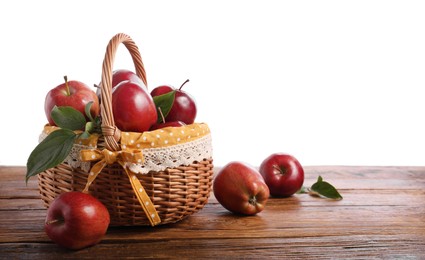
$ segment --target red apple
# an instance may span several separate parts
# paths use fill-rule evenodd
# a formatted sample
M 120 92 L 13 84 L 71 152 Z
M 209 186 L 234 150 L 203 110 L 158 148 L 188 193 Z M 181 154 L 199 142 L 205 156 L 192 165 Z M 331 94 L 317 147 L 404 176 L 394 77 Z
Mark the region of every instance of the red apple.
M 106 232 L 110 222 L 110 216 L 106 207 L 98 200 L 91 195 L 80 192 L 67 192 L 61 194 L 53 201 L 48 209 L 45 224 L 45 231 L 50 239 L 59 245 L 69 249 L 77 250 L 94 245 L 100 242 Z
M 191 95 L 186 92 L 182 90 L 182 87 L 190 80 L 186 80 L 180 87 L 178 90 L 173 87 L 168 85 L 163 85 L 157 87 L 151 91 L 151 96 L 153 97 L 168 93 L 174 90 L 176 91 L 174 101 L 171 109 L 168 114 L 165 118 L 168 121 L 181 121 L 186 124 L 190 124 L 194 123 L 196 117 L 197 111 L 196 103 L 194 99 Z
M 302 166 L 297 159 L 293 156 L 288 154 L 280 153 L 274 153 L 265 159 L 261 164 L 259 170 L 270 190 L 271 195 L 279 197 L 287 197 L 292 195 L 302 188 L 304 180 L 304 171 Z
M 160 124 L 156 123 L 150 128 L 150 132 L 151 131 L 167 127 L 178 127 L 186 125 L 186 124 L 180 121 L 170 121 L 172 122 L 158 123 Z
M 50 114 L 54 106 L 70 106 L 79 111 L 88 119 L 85 113 L 85 107 L 88 103 L 92 101 L 93 103 L 90 111 L 93 118 L 99 115 L 99 101 L 96 93 L 92 90 L 85 84 L 79 81 L 67 81 L 67 77 L 65 75 L 65 82 L 50 90 L 47 94 L 45 100 L 45 113 L 48 121 L 50 125 L 54 126 L 55 124 Z
M 186 125 L 186 124 L 180 121 L 174 121 L 166 122 L 161 109 L 159 106 L 157 112 L 159 112 L 162 119 L 161 123 L 158 123 L 158 122 L 153 125 L 150 130 L 152 131 L 155 130 L 167 127 L 178 127 Z
M 241 162 L 230 162 L 219 171 L 216 176 L 213 183 L 213 191 L 216 198 L 221 205 L 228 210 L 234 213 L 248 215 L 255 215 L 263 210 L 269 197 L 269 190 L 260 173 L 253 167 Z
M 112 88 L 116 87 L 121 82 L 129 80 L 140 85 L 141 86 L 145 86 L 145 85 L 138 75 L 132 71 L 124 69 L 119 69 L 121 70 L 116 70 L 113 72 L 112 79 Z
M 115 123 L 118 128 L 123 131 L 142 132 L 149 130 L 153 124 L 155 124 L 157 120 L 157 111 L 153 99 L 144 87 L 142 87 L 138 84 L 130 81 L 123 81 L 114 88 L 112 94 L 112 107 Z
M 145 85 L 138 75 L 134 72 L 129 70 L 124 69 L 121 69 L 113 71 L 112 76 L 112 89 L 113 89 L 121 82 L 129 80 L 140 85 L 141 87 L 145 87 Z M 100 93 L 101 83 L 99 83 L 98 88 L 96 93 L 100 98 Z

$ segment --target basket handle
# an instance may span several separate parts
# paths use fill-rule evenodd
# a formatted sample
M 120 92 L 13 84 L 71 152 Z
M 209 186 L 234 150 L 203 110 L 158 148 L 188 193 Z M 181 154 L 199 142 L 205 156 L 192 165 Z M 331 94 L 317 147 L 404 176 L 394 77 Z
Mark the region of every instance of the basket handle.
M 122 43 L 130 53 L 134 64 L 136 73 L 141 79 L 147 88 L 146 74 L 140 53 L 137 46 L 131 38 L 127 35 L 122 33 L 117 33 L 110 41 L 107 46 L 102 68 L 101 89 L 101 101 L 102 132 L 105 139 L 105 145 L 108 150 L 115 151 L 121 150 L 118 142 L 121 137 L 121 131 L 116 127 L 113 115 L 112 106 L 112 72 L 115 55 L 119 45 Z

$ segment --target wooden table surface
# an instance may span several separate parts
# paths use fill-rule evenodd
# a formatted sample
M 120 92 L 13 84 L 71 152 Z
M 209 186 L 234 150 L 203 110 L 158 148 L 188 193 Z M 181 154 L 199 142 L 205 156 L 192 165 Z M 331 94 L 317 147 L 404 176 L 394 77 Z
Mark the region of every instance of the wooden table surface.
M 201 211 L 177 223 L 158 227 L 120 227 L 110 228 L 102 241 L 95 246 L 78 251 L 70 251 L 61 248 L 51 242 L 43 230 L 43 226 L 46 210 L 42 205 L 37 188 L 37 178 L 32 178 L 26 187 L 24 179 L 25 167 L 0 167 L 0 259 L 75 259 L 86 258 L 109 259 L 144 258 L 163 258 L 190 259 L 210 258 L 217 259 L 228 258 L 267 259 L 272 257 L 282 259 L 294 258 L 301 259 L 425 259 L 425 167 L 347 167 L 335 166 L 305 167 L 306 176 L 305 185 L 309 186 L 314 183 L 319 175 L 337 188 L 345 199 L 338 201 L 316 198 L 303 193 L 287 198 L 270 198 L 264 211 L 255 216 L 243 217 L 234 215 L 225 210 L 216 200 L 212 193 L 208 203 Z

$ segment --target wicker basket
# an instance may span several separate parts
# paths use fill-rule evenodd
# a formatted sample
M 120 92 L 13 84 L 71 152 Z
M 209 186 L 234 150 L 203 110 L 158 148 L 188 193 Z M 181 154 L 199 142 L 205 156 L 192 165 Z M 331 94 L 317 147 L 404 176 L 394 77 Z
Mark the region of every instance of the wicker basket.
M 39 190 L 44 204 L 47 208 L 58 194 L 70 191 L 87 191 L 101 201 L 108 208 L 111 218 L 111 226 L 141 226 L 174 223 L 202 209 L 207 202 L 211 191 L 213 171 L 212 155 L 206 157 L 204 153 L 202 158 L 196 158 L 189 163 L 176 165 L 172 167 L 155 163 L 156 167 L 163 167 L 164 169 L 157 169 L 138 174 L 129 169 L 128 163 L 123 160 L 113 163 L 109 162 L 102 165 L 101 171 L 93 176 L 92 172 L 73 165 L 66 161 L 55 167 L 38 174 Z M 95 149 L 99 151 L 106 151 L 118 154 L 122 151 L 121 136 L 126 133 L 120 131 L 115 125 L 111 107 L 111 96 L 112 69 L 115 53 L 122 42 L 130 53 L 134 63 L 136 73 L 147 86 L 146 76 L 141 57 L 137 47 L 131 38 L 124 34 L 117 34 L 110 41 L 107 47 L 102 69 L 101 101 L 102 134 L 97 141 Z M 98 161 L 88 162 L 91 169 L 100 163 Z M 184 143 L 186 148 L 195 145 L 196 141 Z M 147 134 L 155 135 L 154 131 Z M 156 151 L 151 149 L 151 153 Z

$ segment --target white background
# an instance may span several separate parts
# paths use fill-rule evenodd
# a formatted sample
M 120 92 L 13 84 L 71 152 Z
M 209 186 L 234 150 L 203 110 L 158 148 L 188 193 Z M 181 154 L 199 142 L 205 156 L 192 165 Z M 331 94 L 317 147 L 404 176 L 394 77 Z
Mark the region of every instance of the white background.
M 1 126 L 0 165 L 25 165 L 28 156 L 37 143 L 39 133 L 46 121 L 44 113 L 44 97 L 50 89 L 63 82 L 63 76 L 82 81 L 91 86 L 100 81 L 101 67 L 106 46 L 111 37 L 120 31 L 130 35 L 139 47 L 146 67 L 150 90 L 160 84 L 180 85 L 185 79 L 191 79 L 184 89 L 195 97 L 198 105 L 198 122 L 207 122 L 212 129 L 215 165 L 223 165 L 229 161 L 238 160 L 257 165 L 268 155 L 275 152 L 285 152 L 296 156 L 303 165 L 425 165 L 425 107 L 423 91 L 425 84 L 425 2 L 419 1 L 151 1 L 15 1 L 0 2 L 0 79 L 1 89 L 0 98 Z M 130 57 L 122 46 L 118 52 L 114 68 L 133 68 Z

